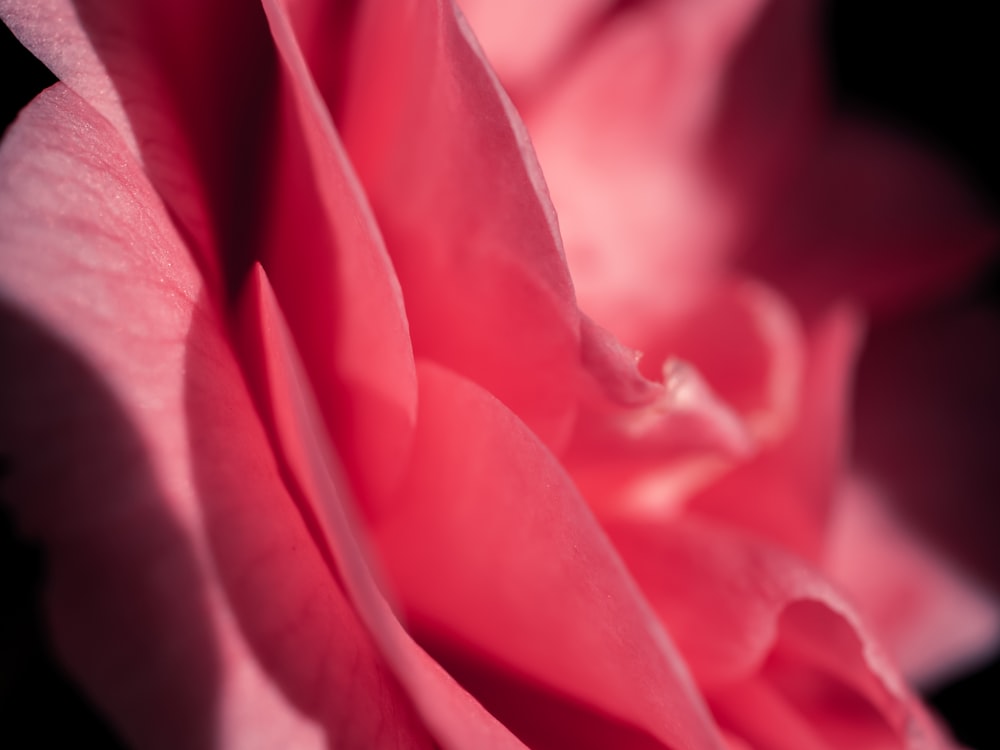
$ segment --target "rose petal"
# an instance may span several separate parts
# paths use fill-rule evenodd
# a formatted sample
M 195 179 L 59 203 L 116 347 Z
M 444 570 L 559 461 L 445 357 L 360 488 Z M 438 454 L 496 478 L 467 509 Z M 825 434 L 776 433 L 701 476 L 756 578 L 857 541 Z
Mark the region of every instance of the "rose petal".
M 376 528 L 375 537 L 388 573 L 416 627 L 448 659 L 463 668 L 496 676 L 480 682 L 480 698 L 531 744 L 546 747 L 595 746 L 588 732 L 600 715 L 631 731 L 619 736 L 606 721 L 602 729 L 621 742 L 638 731 L 646 736 L 644 748 L 654 739 L 671 748 L 720 747 L 720 741 L 671 645 L 646 608 L 609 544 L 559 464 L 518 418 L 476 384 L 437 365 L 419 360 L 420 407 L 415 448 L 409 473 L 400 491 L 399 508 Z M 524 685 L 542 695 L 526 706 L 510 693 Z M 552 721 L 538 721 L 554 705 L 563 707 Z M 588 723 L 572 723 L 581 711 L 591 714 Z M 565 704 L 578 706 L 567 715 Z
M 587 34 L 615 4 L 612 0 L 554 0 L 541 4 L 528 0 L 461 0 L 460 6 L 492 66 L 497 72 L 505 87 L 517 100 L 532 93 L 547 82 L 548 77 L 557 72 L 558 63 L 574 52 L 577 45 L 584 40 Z
M 946 747 L 877 644 L 843 600 L 818 575 L 791 556 L 739 532 L 691 519 L 672 523 L 616 522 L 607 525 L 608 531 L 651 603 L 676 639 L 722 726 L 756 746 L 783 748 L 827 748 L 870 745 L 841 744 L 848 736 L 868 738 L 876 747 Z
M 998 247 L 1000 229 L 946 165 L 895 134 L 889 135 L 876 128 L 843 119 L 830 126 L 794 182 L 774 220 L 748 254 L 747 267 L 771 280 L 808 316 L 847 296 L 877 315 L 896 314 L 952 291 Z
M 801 141 L 814 116 L 808 85 L 797 85 L 813 62 L 801 60 L 806 45 L 786 41 L 807 38 L 814 3 L 732 0 L 712 3 L 628 3 L 607 18 L 558 82 L 525 109 L 525 115 L 557 207 L 574 281 L 584 310 L 632 346 L 639 347 L 665 316 L 697 299 L 743 240 L 747 221 L 785 170 L 791 131 Z M 778 67 L 778 85 L 762 83 Z
M 146 177 L 110 124 L 61 84 L 36 99 L 9 133 L 0 152 L 0 286 L 5 303 L 4 350 L 15 354 L 4 369 L 2 444 L 13 468 L 7 487 L 21 523 L 44 542 L 50 561 L 50 621 L 60 656 L 132 745 L 147 747 L 318 747 L 330 742 L 372 747 L 384 742 L 426 748 L 431 742 L 324 562 L 283 482 L 215 310 L 189 255 Z
M 281 461 L 310 524 L 317 544 L 329 555 L 360 618 L 365 623 L 386 662 L 407 689 L 423 719 L 443 747 L 455 749 L 473 747 L 487 750 L 523 747 L 519 742 L 413 642 L 387 605 L 367 559 L 362 536 L 353 515 L 349 489 L 323 431 L 308 380 L 304 374 L 289 331 L 262 267 L 255 267 L 241 301 L 240 321 L 258 402 L 280 452 Z
M 911 683 L 926 686 L 943 681 L 988 655 L 1000 641 L 1000 603 L 966 580 L 924 540 L 906 526 L 872 484 L 854 476 L 838 492 L 832 515 L 823 568 L 850 597 L 890 652 L 896 665 Z
M 721 282 L 687 310 L 663 322 L 656 338 L 643 344 L 644 362 L 654 366 L 671 356 L 693 363 L 720 398 L 737 412 L 754 438 L 765 444 L 780 438 L 796 419 L 805 357 L 804 333 L 796 312 L 778 295 L 763 285 L 748 280 L 734 279 Z
M 261 241 L 261 258 L 296 340 L 328 427 L 364 507 L 370 512 L 389 494 L 406 462 L 416 409 L 416 379 L 401 291 L 378 228 L 326 108 L 304 61 L 283 3 L 264 2 L 282 65 L 283 83 L 272 198 L 269 202 L 267 232 Z
M 239 0 L 206 3 L 195 0 L 144 2 L 93 0 L 2 0 L 0 14 L 36 55 L 113 123 L 128 143 L 138 145 L 142 164 L 190 243 L 214 297 L 235 293 L 254 258 L 259 232 L 258 219 L 267 215 L 264 190 L 271 152 L 269 138 L 276 106 L 277 65 L 265 18 L 259 7 Z
M 803 334 L 794 313 L 771 291 L 750 282 L 734 280 L 722 283 L 687 311 L 663 321 L 659 335 L 644 347 L 643 369 L 648 373 L 663 361 L 665 388 L 659 400 L 629 409 L 595 409 L 584 403 L 565 461 L 585 497 L 598 513 L 675 513 L 707 485 L 752 454 L 782 438 L 798 417 L 804 350 Z
M 579 368 L 579 316 L 552 209 L 523 126 L 449 0 L 406 5 L 373 0 L 357 10 L 346 81 L 322 92 L 338 119 L 346 146 L 374 207 L 403 290 L 415 354 L 446 365 L 475 380 L 517 412 L 549 445 L 559 447 L 572 422 Z M 323 47 L 315 43 L 303 46 L 318 81 L 329 81 Z M 311 28 L 298 28 L 299 39 L 317 39 Z
M 752 530 L 811 560 L 817 560 L 823 548 L 829 508 L 845 460 L 846 416 L 853 367 L 860 338 L 861 322 L 856 313 L 848 308 L 838 308 L 830 312 L 807 333 L 806 367 L 798 400 L 798 417 L 794 426 L 781 441 L 738 467 L 692 499 L 689 508 L 694 512 L 706 514 L 741 528 Z

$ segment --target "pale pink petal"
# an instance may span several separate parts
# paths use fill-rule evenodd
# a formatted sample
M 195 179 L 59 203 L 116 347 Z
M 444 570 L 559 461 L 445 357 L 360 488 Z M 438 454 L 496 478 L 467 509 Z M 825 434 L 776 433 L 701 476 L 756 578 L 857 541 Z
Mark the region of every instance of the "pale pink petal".
M 729 261 L 750 228 L 749 220 L 781 182 L 802 142 L 806 143 L 816 114 L 810 83 L 813 53 L 805 42 L 814 21 L 814 3 L 732 0 L 709 3 L 652 2 L 629 4 L 607 18 L 558 82 L 524 108 L 525 116 L 558 211 L 569 260 L 582 308 L 632 347 L 653 333 L 665 315 L 696 300 Z
M 374 207 L 403 290 L 415 354 L 441 363 L 477 381 L 520 415 L 549 445 L 559 446 L 572 422 L 580 357 L 579 316 L 552 209 L 523 126 L 450 0 L 403 4 L 374 0 L 358 7 L 346 81 L 322 91 L 337 118 L 348 151 Z M 305 51 L 318 81 L 329 81 L 324 46 L 314 43 Z M 312 28 L 299 28 L 299 38 L 316 39 Z
M 825 536 L 830 503 L 846 459 L 847 415 L 852 382 L 852 374 L 861 333 L 861 321 L 853 309 L 839 308 L 829 313 L 806 333 L 805 371 L 798 395 L 797 420 L 781 441 L 767 448 L 694 497 L 689 506 L 691 510 L 761 534 L 809 559 L 816 560 L 820 554 Z
M 1000 228 L 947 166 L 900 136 L 846 119 L 830 125 L 799 173 L 761 238 L 748 251 L 746 267 L 772 281 L 802 310 L 811 315 L 838 299 L 851 298 L 877 315 L 897 314 L 955 290 L 999 246 Z
M 516 98 L 533 93 L 558 71 L 558 64 L 573 53 L 578 44 L 585 43 L 588 33 L 603 20 L 603 14 L 614 10 L 615 0 L 551 0 L 542 4 L 531 0 L 461 0 L 460 5 L 487 57 L 506 88 Z
M 416 409 L 416 379 L 401 291 L 370 208 L 346 156 L 330 116 L 302 56 L 282 2 L 264 2 L 282 65 L 282 85 L 274 170 L 265 234 L 259 238 L 261 259 L 296 340 L 327 425 L 364 507 L 370 512 L 388 494 L 406 462 Z
M 607 525 L 610 535 L 657 612 L 675 638 L 721 725 L 756 746 L 771 748 L 914 748 L 947 747 L 874 639 L 845 602 L 816 572 L 777 548 L 736 531 L 691 519 L 674 523 L 620 522 Z
M 351 495 L 339 464 L 324 433 L 312 392 L 287 327 L 263 269 L 258 266 L 252 272 L 241 302 L 240 324 L 257 401 L 279 450 L 282 464 L 319 546 L 335 566 L 343 586 L 391 670 L 408 691 L 420 715 L 442 747 L 450 749 L 515 750 L 523 745 L 489 714 L 410 638 L 390 609 L 369 564 L 364 537 L 356 520 Z
M 895 512 L 993 590 L 994 595 L 1000 594 L 1000 547 L 997 543 L 1000 514 L 997 489 L 1000 485 L 1000 403 L 1000 317 L 994 308 L 944 308 L 876 330 L 862 358 L 858 378 L 856 417 L 856 451 L 859 468 L 876 483 Z
M 956 675 L 989 654 L 1000 642 L 1000 603 L 967 580 L 929 544 L 909 529 L 870 483 L 853 476 L 838 492 L 832 515 L 823 566 L 829 577 L 844 590 L 880 637 L 898 667 L 912 684 L 930 685 Z
M 0 17 L 26 48 L 34 52 L 57 77 L 86 101 L 99 113 L 112 123 L 134 155 L 140 158 L 141 152 L 131 127 L 119 93 L 115 88 L 105 64 L 81 23 L 73 0 L 0 0 Z
M 3 369 L 1 450 L 10 457 L 11 473 L 5 489 L 25 530 L 41 539 L 48 554 L 50 624 L 60 657 L 130 744 L 143 747 L 431 747 L 430 738 L 354 612 L 286 488 L 211 298 L 165 209 L 125 144 L 107 121 L 64 86 L 58 84 L 27 109 L 0 149 L 0 292 L 4 301 L 4 351 L 14 354 Z
M 420 407 L 413 460 L 395 511 L 376 528 L 375 535 L 387 572 L 416 628 L 446 663 L 469 677 L 484 705 L 536 747 L 619 747 L 717 748 L 722 745 L 684 668 L 571 481 L 546 448 L 514 414 L 476 384 L 438 365 L 418 360 Z
M 254 258 L 259 230 L 258 219 L 268 214 L 263 194 L 271 155 L 269 133 L 277 107 L 277 63 L 265 18 L 258 5 L 235 0 L 157 0 L 137 3 L 130 0 L 25 0 L 3 0 L 0 13 L 35 53 L 86 100 L 92 103 L 138 151 L 143 167 L 189 241 L 215 298 L 235 291 Z

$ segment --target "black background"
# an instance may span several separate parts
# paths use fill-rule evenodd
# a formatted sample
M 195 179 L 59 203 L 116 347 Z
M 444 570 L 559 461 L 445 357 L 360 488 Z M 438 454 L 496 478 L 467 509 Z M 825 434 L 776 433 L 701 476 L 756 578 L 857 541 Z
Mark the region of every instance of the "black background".
M 1000 93 L 1000 42 L 991 12 L 992 0 L 839 0 L 830 4 L 827 16 L 827 39 L 834 89 L 841 107 L 872 115 L 922 139 L 951 160 L 990 203 L 1000 217 L 1000 117 L 992 106 Z M 0 744 L 10 748 L 58 747 L 71 737 L 73 746 L 109 748 L 121 746 L 107 726 L 60 671 L 49 654 L 39 624 L 39 585 L 44 573 L 44 559 L 37 548 L 19 538 L 0 501 Z M 976 672 L 927 696 L 961 742 L 979 750 L 1000 747 L 1000 721 L 992 715 L 1000 704 L 1000 658 Z M 55 79 L 3 29 L 0 40 L 0 127 L 6 127 L 23 105 Z M 982 274 L 974 291 L 1000 304 L 999 276 L 996 263 Z M 0 462 L 0 500 L 4 467 Z

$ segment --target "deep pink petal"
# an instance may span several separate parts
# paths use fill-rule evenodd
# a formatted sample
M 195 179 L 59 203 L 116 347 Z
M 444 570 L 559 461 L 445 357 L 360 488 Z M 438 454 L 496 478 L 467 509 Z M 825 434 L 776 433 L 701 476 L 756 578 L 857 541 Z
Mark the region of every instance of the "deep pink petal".
M 691 509 L 745 529 L 750 529 L 811 560 L 817 560 L 824 542 L 830 504 L 846 461 L 848 400 L 851 394 L 852 374 L 860 339 L 861 321 L 852 309 L 838 307 L 808 331 L 804 374 L 798 397 L 798 412 L 795 424 L 780 441 L 738 467 L 696 496 L 691 503 Z
M 1000 229 L 969 191 L 943 163 L 897 135 L 845 119 L 830 125 L 809 158 L 805 161 L 766 231 L 749 252 L 746 265 L 778 286 L 802 310 L 811 315 L 838 299 L 850 298 L 877 315 L 897 314 L 953 291 L 999 246 Z
M 455 668 L 476 674 L 480 699 L 532 745 L 542 747 L 599 747 L 602 740 L 626 747 L 717 748 L 721 743 L 665 633 L 661 631 L 581 497 L 552 455 L 514 414 L 476 384 L 437 365 L 419 360 L 420 408 L 413 460 L 395 512 L 374 531 L 388 574 L 415 626 Z M 519 700 L 526 690 L 537 696 L 529 704 Z M 591 734 L 595 723 L 607 734 Z
M 142 747 L 362 746 L 430 747 L 430 739 L 318 550 L 284 483 L 207 289 L 163 205 L 113 126 L 61 84 L 32 103 L 9 134 L 0 153 L 0 288 L 5 305 L 4 350 L 14 356 L 3 369 L 2 451 L 10 457 L 12 472 L 5 489 L 24 528 L 41 539 L 48 554 L 50 623 L 60 656 L 130 743 Z
M 282 65 L 281 114 L 275 139 L 278 146 L 265 234 L 261 239 L 261 259 L 296 341 L 327 424 L 359 497 L 371 513 L 380 498 L 387 496 L 406 463 L 416 406 L 416 379 L 402 294 L 374 217 L 343 149 L 331 117 L 313 81 L 293 33 L 283 2 L 264 2 Z
M 1000 642 L 1000 603 L 968 580 L 905 523 L 871 483 L 852 476 L 839 491 L 834 505 L 823 562 L 823 569 L 853 601 L 885 645 L 899 669 L 912 684 L 929 685 L 946 679 L 987 656 Z
M 410 638 L 388 606 L 368 560 L 363 535 L 356 521 L 350 490 L 323 430 L 316 403 L 287 326 L 262 267 L 254 268 L 241 302 L 240 320 L 251 374 L 259 404 L 274 440 L 280 447 L 280 460 L 313 531 L 315 541 L 338 571 L 345 590 L 392 672 L 407 689 L 423 720 L 443 747 L 456 750 L 472 747 L 488 750 L 515 750 L 523 746 L 491 716 Z
M 858 376 L 856 444 L 859 467 L 880 489 L 893 510 L 991 588 L 994 594 L 1000 593 L 1000 551 L 996 532 L 1000 525 L 1000 506 L 997 502 L 997 489 L 1000 485 L 1000 403 L 997 386 L 1000 381 L 1000 315 L 990 308 L 970 308 L 932 310 L 918 318 L 877 329 L 862 359 Z
M 374 0 L 358 7 L 345 81 L 322 92 L 337 117 L 348 152 L 369 195 L 401 283 L 416 355 L 440 362 L 478 382 L 518 413 L 550 445 L 559 446 L 569 429 L 577 396 L 575 385 L 579 370 L 579 317 L 552 210 L 526 132 L 450 0 L 400 5 L 382 0 Z M 324 47 L 316 42 L 304 49 L 318 81 L 330 81 Z M 299 38 L 316 40 L 314 28 L 297 28 Z
M 690 520 L 671 523 L 619 522 L 608 525 L 609 533 L 640 585 L 678 643 L 722 726 L 757 746 L 782 748 L 891 747 L 903 748 L 946 747 L 874 639 L 841 597 L 815 572 L 780 549 L 716 525 Z

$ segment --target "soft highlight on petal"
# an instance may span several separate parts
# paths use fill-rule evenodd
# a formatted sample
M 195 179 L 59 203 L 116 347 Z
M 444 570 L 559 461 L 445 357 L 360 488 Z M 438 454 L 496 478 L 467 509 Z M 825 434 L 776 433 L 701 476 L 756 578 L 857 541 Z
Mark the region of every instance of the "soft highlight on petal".
M 679 659 L 570 480 L 549 452 L 513 413 L 472 382 L 435 364 L 419 361 L 420 411 L 414 455 L 396 512 L 374 530 L 385 568 L 418 632 L 451 659 L 498 675 L 487 683 L 480 697 L 510 725 L 543 747 L 594 746 L 581 730 L 587 723 L 540 722 L 535 712 L 558 700 L 573 702 L 593 715 L 604 716 L 671 748 L 716 748 L 722 746 Z M 521 682 L 547 696 L 533 709 L 515 701 Z

